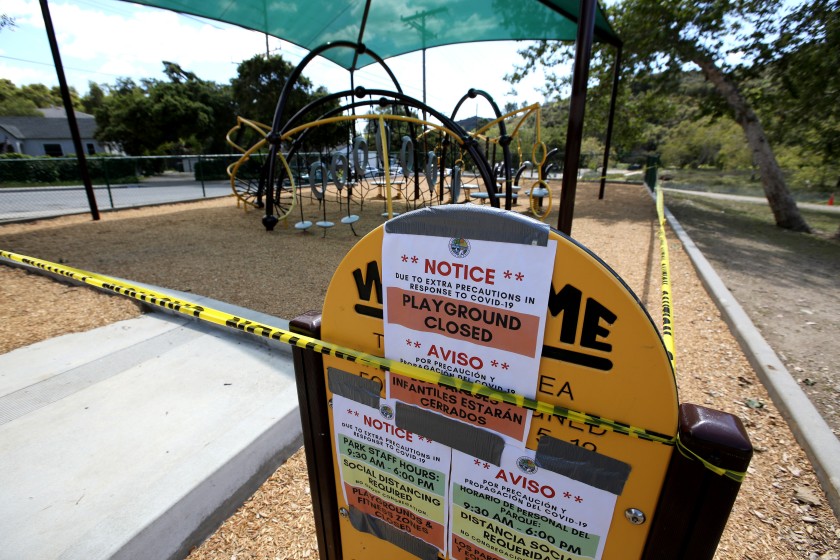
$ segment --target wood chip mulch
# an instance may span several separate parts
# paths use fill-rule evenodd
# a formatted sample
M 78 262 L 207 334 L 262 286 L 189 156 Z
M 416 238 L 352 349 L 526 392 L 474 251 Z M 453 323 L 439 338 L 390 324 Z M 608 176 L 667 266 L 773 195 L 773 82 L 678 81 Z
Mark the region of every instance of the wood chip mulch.
M 238 211 L 231 199 L 110 213 L 97 223 L 80 216 L 0 227 L 1 248 L 81 268 L 204 295 L 286 318 L 321 307 L 330 275 L 344 254 L 358 239 L 345 227 L 335 227 L 325 235 L 302 235 L 290 227 L 267 234 L 259 224 L 259 213 Z M 669 231 L 677 359 L 677 382 L 681 402 L 690 402 L 733 413 L 744 421 L 756 452 L 716 554 L 718 560 L 798 559 L 817 560 L 837 559 L 840 554 L 840 525 L 831 511 L 808 460 L 766 392 L 700 282 L 676 237 Z M 242 507 L 189 556 L 189 560 L 318 558 L 304 456 L 301 449 L 282 465 Z M 653 203 L 642 187 L 610 185 L 605 200 L 597 201 L 597 185 L 579 185 L 572 235 L 614 268 L 645 304 L 656 322 L 660 322 L 658 241 Z M 135 305 L 120 298 L 62 284 L 7 267 L 0 267 L 0 353 L 58 334 L 89 328 L 138 314 Z M 382 223 L 382 201 L 367 201 L 356 229 L 363 234 Z M 317 219 L 323 210 L 305 201 L 302 210 Z M 546 221 L 556 225 L 558 199 Z M 337 223 L 342 215 L 334 202 L 331 217 Z M 25 321 L 27 329 L 15 327 Z

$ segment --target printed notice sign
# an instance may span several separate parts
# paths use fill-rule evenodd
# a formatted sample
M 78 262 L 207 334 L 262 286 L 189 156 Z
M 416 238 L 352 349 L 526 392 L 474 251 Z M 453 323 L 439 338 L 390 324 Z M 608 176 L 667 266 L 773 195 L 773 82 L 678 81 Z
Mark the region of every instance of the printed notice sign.
M 557 241 L 549 240 L 546 246 L 517 244 L 423 235 L 385 233 L 382 243 L 385 357 L 500 390 L 535 397 L 549 292 Z M 527 435 L 531 415 L 504 404 L 463 394 L 443 387 L 390 375 L 389 397 L 422 407 L 454 419 L 492 429 L 513 441 L 523 443 Z
M 450 546 L 452 560 L 465 560 L 479 558 L 485 560 L 531 560 L 535 559 L 566 560 L 600 559 L 615 507 L 616 495 L 537 466 L 534 451 L 506 445 L 500 466 L 494 466 L 453 449 L 451 481 Z
M 394 401 L 382 399 L 378 410 L 338 395 L 333 395 L 333 408 L 336 446 L 344 496 L 348 505 L 379 519 L 432 545 L 445 552 L 448 509 L 448 478 L 451 456 L 451 449 L 396 426 L 396 407 Z

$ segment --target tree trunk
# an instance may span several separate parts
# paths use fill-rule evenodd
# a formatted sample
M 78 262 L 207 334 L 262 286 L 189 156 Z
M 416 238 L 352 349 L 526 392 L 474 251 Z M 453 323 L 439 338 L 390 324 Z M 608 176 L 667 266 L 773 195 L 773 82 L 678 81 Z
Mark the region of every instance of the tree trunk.
M 763 188 L 777 225 L 782 228 L 811 233 L 811 228 L 802 217 L 794 200 L 786 186 L 785 181 L 758 117 L 749 105 L 738 88 L 708 57 L 696 52 L 691 60 L 699 66 L 706 77 L 733 110 L 735 119 L 743 129 L 755 163 L 759 170 Z

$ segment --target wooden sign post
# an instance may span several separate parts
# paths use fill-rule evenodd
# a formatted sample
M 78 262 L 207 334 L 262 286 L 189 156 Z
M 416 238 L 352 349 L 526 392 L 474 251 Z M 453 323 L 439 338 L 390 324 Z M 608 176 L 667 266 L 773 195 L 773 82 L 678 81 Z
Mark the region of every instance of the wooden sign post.
M 569 560 L 642 558 L 674 449 L 678 426 L 678 402 L 671 364 L 656 327 L 637 298 L 613 271 L 588 250 L 542 223 L 511 213 L 478 206 L 440 206 L 409 213 L 389 221 L 360 241 L 343 259 L 328 289 L 320 325 L 322 340 L 390 360 L 385 370 L 333 356 L 296 355 L 307 453 L 322 558 L 533 559 Z M 292 321 L 293 329 L 318 336 L 311 317 Z

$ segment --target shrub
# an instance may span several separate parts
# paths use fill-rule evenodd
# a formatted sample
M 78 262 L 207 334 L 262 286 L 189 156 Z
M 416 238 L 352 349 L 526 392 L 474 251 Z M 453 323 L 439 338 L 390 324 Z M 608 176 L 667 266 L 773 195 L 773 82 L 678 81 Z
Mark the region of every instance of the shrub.
M 208 181 L 211 180 L 224 180 L 228 179 L 227 168 L 230 164 L 236 161 L 237 157 L 215 157 L 213 158 L 204 158 L 194 164 L 194 169 L 195 179 Z

